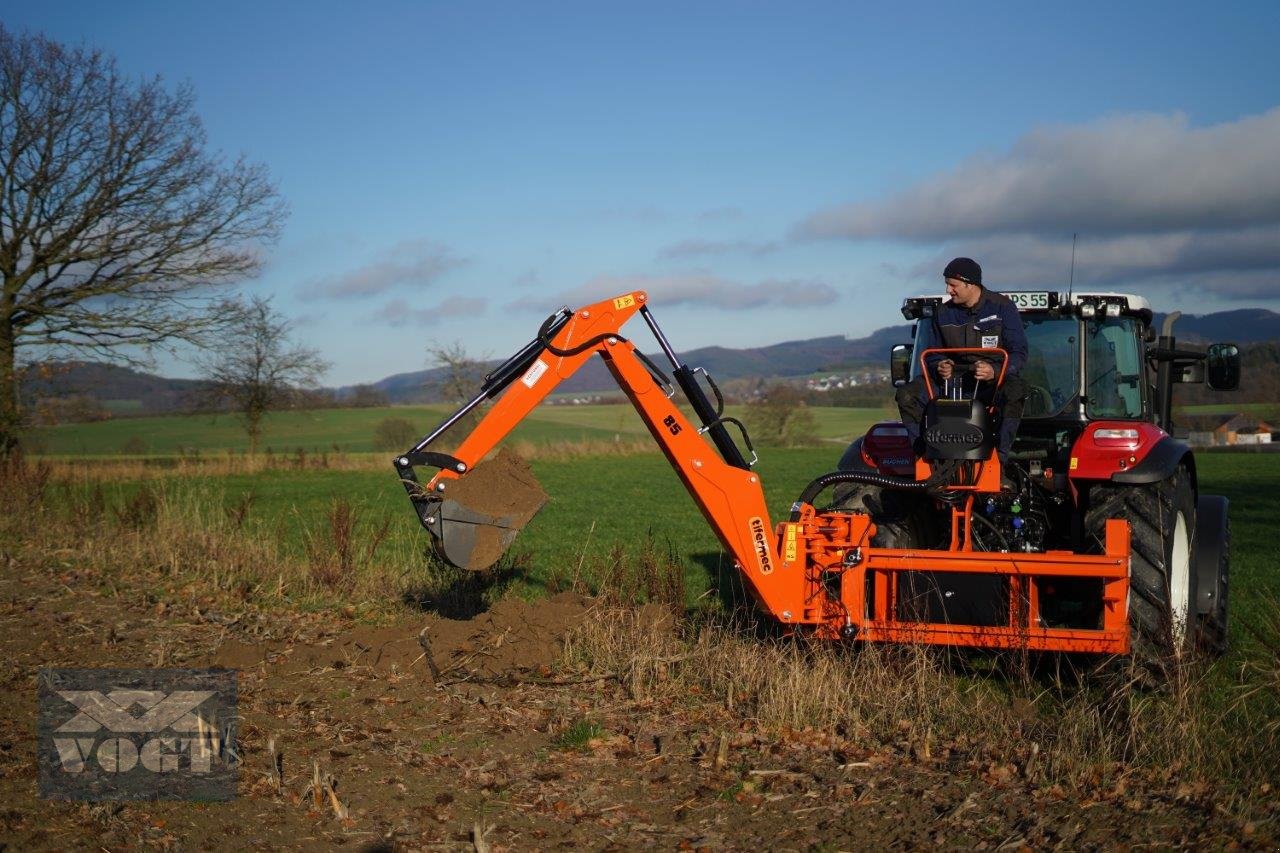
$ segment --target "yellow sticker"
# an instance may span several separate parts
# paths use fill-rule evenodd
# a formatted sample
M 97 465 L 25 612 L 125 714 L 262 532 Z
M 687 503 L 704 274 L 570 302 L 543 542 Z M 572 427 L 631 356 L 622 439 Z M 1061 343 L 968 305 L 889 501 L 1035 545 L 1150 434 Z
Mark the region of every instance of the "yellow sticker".
M 1072 457 L 1070 460 L 1070 469 L 1075 471 L 1078 467 L 1078 458 Z
M 788 564 L 794 563 L 797 558 L 797 526 L 789 524 L 786 527 L 784 550 L 784 562 Z
M 613 302 L 615 309 L 622 309 L 630 307 L 635 304 L 635 297 L 630 295 L 619 297 L 614 299 Z

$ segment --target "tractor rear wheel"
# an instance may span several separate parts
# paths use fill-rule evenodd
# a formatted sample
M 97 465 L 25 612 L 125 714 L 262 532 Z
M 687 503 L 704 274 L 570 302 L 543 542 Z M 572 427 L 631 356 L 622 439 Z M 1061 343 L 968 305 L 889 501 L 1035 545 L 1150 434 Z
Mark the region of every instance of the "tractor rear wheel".
M 833 505 L 829 509 L 836 512 L 861 513 L 868 514 L 877 528 L 869 544 L 876 548 L 905 549 L 934 547 L 937 543 L 935 513 L 930 512 L 929 499 L 917 494 L 860 483 L 842 484 L 835 489 Z M 900 576 L 895 614 L 897 618 L 912 621 L 935 621 L 927 617 L 929 602 L 939 596 L 931 595 L 936 585 L 920 579 L 924 573 L 907 572 Z M 874 598 L 872 575 L 868 573 L 866 595 L 869 609 Z M 867 616 L 873 615 L 868 608 Z
M 1107 483 L 1095 484 L 1089 492 L 1089 506 L 1085 516 L 1085 531 L 1102 547 L 1107 519 L 1118 518 L 1128 521 L 1131 529 L 1131 558 L 1129 604 L 1131 648 L 1136 661 L 1159 672 L 1195 645 L 1196 623 L 1194 598 L 1197 582 L 1194 556 L 1195 502 L 1188 472 L 1180 466 L 1169 478 L 1148 486 L 1129 486 Z
M 1231 532 L 1226 498 L 1201 495 L 1197 504 L 1197 523 L 1196 562 L 1199 585 L 1197 611 L 1208 601 L 1207 611 L 1199 614 L 1196 627 L 1198 632 L 1197 643 L 1201 652 L 1211 657 L 1220 657 L 1226 653 L 1228 642 L 1228 617 Z
M 855 512 L 869 514 L 877 528 L 870 545 L 880 548 L 915 548 L 927 546 L 932 529 L 923 499 L 918 495 L 862 483 L 851 483 L 837 486 L 830 510 L 838 512 Z

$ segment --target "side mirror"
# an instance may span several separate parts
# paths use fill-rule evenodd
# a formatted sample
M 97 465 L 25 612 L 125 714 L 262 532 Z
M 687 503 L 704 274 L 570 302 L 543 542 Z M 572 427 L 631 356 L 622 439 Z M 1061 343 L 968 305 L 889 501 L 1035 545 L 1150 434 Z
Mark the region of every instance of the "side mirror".
M 1215 343 L 1208 346 L 1206 358 L 1206 383 L 1212 389 L 1222 391 L 1236 390 L 1239 384 L 1241 369 L 1240 349 L 1234 344 L 1226 343 Z
M 890 353 L 890 372 L 891 382 L 894 387 L 899 387 L 909 382 L 911 370 L 911 359 L 913 348 L 911 344 L 899 344 L 892 347 Z

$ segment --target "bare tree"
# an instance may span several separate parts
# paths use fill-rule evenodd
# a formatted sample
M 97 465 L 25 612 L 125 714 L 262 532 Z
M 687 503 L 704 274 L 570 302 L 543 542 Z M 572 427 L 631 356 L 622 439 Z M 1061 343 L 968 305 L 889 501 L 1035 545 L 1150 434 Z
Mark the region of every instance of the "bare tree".
M 743 418 L 758 443 L 767 446 L 795 447 L 815 445 L 819 443 L 815 416 L 805 403 L 802 393 L 794 386 L 784 383 L 775 383 L 767 388 L 761 396 L 748 404 Z
M 291 344 L 288 339 L 292 324 L 272 309 L 269 299 L 255 297 L 237 305 L 234 318 L 217 344 L 209 348 L 197 361 L 201 374 L 209 383 L 209 395 L 239 416 L 249 437 L 251 454 L 258 451 L 263 421 L 271 411 L 287 407 L 306 397 L 306 389 L 313 387 L 329 366 L 315 350 Z
M 462 343 L 456 341 L 450 344 L 432 344 L 427 347 L 428 364 L 435 369 L 436 377 L 428 383 L 428 390 L 439 394 L 446 403 L 460 405 L 470 400 L 478 392 L 485 373 L 484 363 L 470 356 Z
M 219 315 L 218 285 L 253 275 L 261 265 L 260 246 L 276 238 L 286 211 L 264 168 L 241 159 L 229 163 L 205 151 L 205 137 L 189 86 L 167 90 L 159 78 L 134 80 L 120 74 L 113 58 L 86 47 L 67 47 L 41 35 L 15 34 L 0 26 L 0 347 L 0 455 L 15 447 L 20 414 L 15 364 L 20 346 L 58 347 L 134 362 L 152 345 L 177 339 L 196 342 Z
M 448 404 L 460 406 L 471 400 L 479 391 L 485 372 L 485 364 L 468 354 L 464 344 L 458 341 L 449 344 L 439 343 L 430 344 L 426 347 L 428 364 L 435 369 L 435 377 L 425 385 L 429 394 L 438 395 Z M 449 435 L 459 440 L 473 430 L 480 420 L 481 412 L 475 409 L 455 424 Z
M 346 404 L 354 408 L 361 408 L 382 407 L 390 404 L 390 400 L 386 392 L 370 384 L 359 384 L 354 387 Z

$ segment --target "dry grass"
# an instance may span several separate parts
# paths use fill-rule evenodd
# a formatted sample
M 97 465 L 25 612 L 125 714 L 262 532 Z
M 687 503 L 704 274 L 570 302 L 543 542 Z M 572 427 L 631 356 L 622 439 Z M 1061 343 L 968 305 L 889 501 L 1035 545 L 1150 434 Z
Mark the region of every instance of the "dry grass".
M 547 442 L 537 443 L 526 441 L 517 441 L 512 444 L 512 449 L 521 456 L 527 459 L 541 459 L 557 461 L 566 461 L 585 457 L 606 456 L 627 456 L 659 453 L 658 449 L 653 440 L 647 436 L 612 440 L 588 440 Z
M 203 455 L 184 455 L 145 457 L 84 457 L 70 458 L 50 457 L 41 462 L 49 467 L 52 477 L 61 483 L 88 483 L 108 481 L 147 481 L 190 476 L 213 477 L 256 474 L 271 471 L 321 470 L 348 471 L 391 470 L 390 456 L 386 454 L 329 452 L 315 453 L 299 450 L 292 454 L 250 454 L 229 452 Z
M 133 496 L 115 503 L 106 497 L 100 480 L 72 484 L 56 481 L 56 466 L 39 463 L 7 466 L 0 472 L 0 538 L 34 562 L 56 561 L 111 579 L 118 576 L 170 592 L 185 589 L 206 598 L 219 599 L 219 607 L 310 608 L 356 604 L 369 612 L 392 609 L 401 596 L 402 579 L 421 564 L 421 554 L 409 543 L 389 541 L 389 518 L 364 518 L 349 502 L 339 500 L 303 531 L 307 554 L 300 557 L 280 547 L 281 532 L 256 533 L 243 523 L 254 501 L 251 494 L 225 508 L 221 493 L 212 486 L 163 480 L 148 481 Z
M 1272 600 L 1262 608 L 1262 615 L 1256 624 L 1250 627 L 1250 633 L 1256 644 L 1256 653 L 1243 663 L 1241 683 L 1236 696 L 1235 708 L 1254 710 L 1254 725 L 1260 728 L 1274 739 L 1280 740 L 1280 601 Z
M 271 453 L 252 454 L 228 451 L 215 453 L 158 456 L 46 457 L 41 462 L 55 481 L 77 483 L 128 480 L 155 480 L 179 476 L 215 477 L 256 474 L 271 471 L 323 470 L 330 471 L 392 471 L 392 455 L 388 453 L 353 453 L 338 451 L 311 452 L 299 449 L 291 453 Z M 626 456 L 657 452 L 653 442 L 645 437 L 615 441 L 593 440 L 539 443 L 515 441 L 511 448 L 526 459 L 564 461 L 593 456 Z
M 306 531 L 305 542 L 308 559 L 308 569 L 312 578 L 323 587 L 344 593 L 350 590 L 363 567 L 372 566 L 379 549 L 387 539 L 391 524 L 391 517 L 384 515 L 380 521 L 364 521 L 359 510 L 346 499 L 338 498 L 331 502 L 324 516 L 324 522 Z
M 1119 666 L 1083 677 L 986 657 L 975 662 L 923 647 L 846 646 L 767 636 L 755 625 L 687 617 L 680 561 L 650 545 L 634 560 L 611 554 L 605 590 L 597 615 L 572 632 L 565 651 L 571 665 L 617 676 L 633 697 L 661 697 L 671 702 L 716 702 L 777 729 L 817 728 L 928 760 L 1011 767 L 1031 778 L 1083 786 L 1115 783 L 1134 773 L 1193 781 L 1208 779 L 1245 790 L 1280 781 L 1280 607 L 1252 627 L 1253 643 L 1232 672 L 1184 667 L 1167 691 L 1137 690 Z M 388 614 L 406 603 L 459 617 L 474 615 L 503 593 L 521 566 L 506 562 L 490 573 L 459 573 L 441 566 L 423 573 L 423 555 L 414 545 L 388 538 L 385 523 L 339 500 L 307 531 L 307 554 L 290 556 L 278 544 L 279 536 L 256 534 L 244 523 L 252 497 L 229 507 L 207 487 L 154 480 L 124 503 L 109 502 L 100 484 L 71 487 L 56 480 L 56 465 L 9 463 L 0 468 L 0 548 L 25 564 L 97 573 L 103 582 L 150 590 L 159 599 L 211 602 L 224 609 L 350 607 L 371 615 Z M 562 585 L 579 588 L 582 566 L 567 568 Z
M 963 658 L 923 646 L 849 646 L 765 637 L 743 625 L 675 623 L 661 607 L 606 606 L 572 634 L 565 651 L 572 665 L 616 674 L 634 697 L 689 701 L 689 697 L 709 697 L 778 730 L 813 728 L 841 732 L 851 739 L 934 761 L 959 761 L 1011 768 L 1037 781 L 1082 786 L 1116 783 L 1134 773 L 1150 778 L 1219 782 L 1245 789 L 1280 782 L 1280 771 L 1272 757 L 1280 743 L 1274 716 L 1280 685 L 1274 669 L 1249 679 L 1255 693 L 1244 703 L 1224 697 L 1222 674 L 1187 665 L 1169 689 L 1153 693 L 1136 687 L 1138 677 L 1118 664 L 1090 673 L 1026 671 L 1013 658 L 979 670 Z

